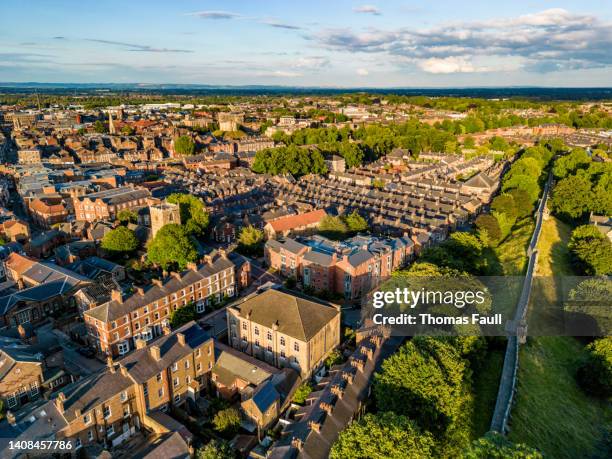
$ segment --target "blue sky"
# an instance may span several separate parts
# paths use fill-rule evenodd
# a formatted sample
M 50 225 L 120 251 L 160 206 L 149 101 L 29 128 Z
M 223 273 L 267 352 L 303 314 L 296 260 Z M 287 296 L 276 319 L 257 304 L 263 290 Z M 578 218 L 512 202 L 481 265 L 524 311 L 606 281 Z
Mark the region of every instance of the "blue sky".
M 0 81 L 178 83 L 221 84 L 233 85 L 260 84 L 343 87 L 370 86 L 440 87 L 533 85 L 552 86 L 610 86 L 612 82 L 612 4 L 609 0 L 555 1 L 515 0 L 507 2 L 489 1 L 316 1 L 256 1 L 152 0 L 114 1 L 3 0 L 0 9 Z

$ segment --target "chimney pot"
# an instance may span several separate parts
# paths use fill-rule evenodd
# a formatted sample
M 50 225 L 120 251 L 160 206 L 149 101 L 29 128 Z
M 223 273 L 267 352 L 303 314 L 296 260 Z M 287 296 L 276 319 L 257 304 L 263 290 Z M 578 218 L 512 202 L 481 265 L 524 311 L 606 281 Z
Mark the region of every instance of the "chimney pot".
M 159 361 L 161 358 L 161 352 L 159 346 L 155 345 L 149 347 L 150 352 L 152 357 L 157 361 Z
M 111 300 L 115 301 L 119 303 L 123 303 L 123 295 L 121 291 L 117 289 L 113 289 L 111 292 Z
M 185 335 L 182 333 L 177 333 L 176 335 L 178 343 L 182 346 L 186 345 L 185 344 Z

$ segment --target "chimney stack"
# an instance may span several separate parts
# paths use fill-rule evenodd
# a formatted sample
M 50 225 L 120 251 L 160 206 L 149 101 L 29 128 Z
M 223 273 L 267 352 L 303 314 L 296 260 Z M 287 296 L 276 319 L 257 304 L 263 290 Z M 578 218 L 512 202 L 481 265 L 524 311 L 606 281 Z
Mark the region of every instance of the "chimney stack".
M 112 356 L 108 356 L 107 359 L 107 366 L 110 370 L 112 374 L 113 373 L 115 372 L 114 362 Z
M 159 287 L 162 287 L 163 285 L 162 281 L 159 279 L 152 279 L 151 282 L 155 285 Z
M 121 291 L 122 290 L 114 289 L 111 292 L 111 300 L 119 303 L 123 303 L 123 295 Z
M 135 292 L 140 296 L 144 296 L 144 288 L 140 286 L 136 286 L 138 287 L 135 287 Z
M 128 372 L 127 367 L 120 363 L 119 366 L 120 372 L 122 376 L 126 377 L 128 376 Z
M 149 347 L 150 353 L 154 360 L 159 361 L 161 358 L 161 352 L 160 347 L 156 345 L 153 345 Z
M 177 333 L 176 336 L 178 343 L 182 346 L 186 345 L 185 344 L 185 335 L 182 333 Z
M 187 263 L 187 269 L 191 270 L 195 272 L 197 272 L 197 264 L 192 262 L 188 262 L 190 263 Z
M 146 341 L 140 338 L 136 339 L 135 340 L 135 345 L 137 350 L 140 349 L 142 349 L 146 347 Z
M 57 398 L 55 399 L 55 403 L 57 408 L 59 412 L 63 414 L 64 412 L 64 408 L 65 396 L 63 392 L 59 392 Z

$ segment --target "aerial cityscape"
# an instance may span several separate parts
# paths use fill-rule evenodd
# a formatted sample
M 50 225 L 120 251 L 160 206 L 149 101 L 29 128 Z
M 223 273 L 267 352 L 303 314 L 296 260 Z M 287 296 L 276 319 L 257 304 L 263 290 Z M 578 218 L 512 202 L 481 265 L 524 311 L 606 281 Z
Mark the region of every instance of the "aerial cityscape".
M 238 459 L 461 458 L 469 459 L 612 458 L 612 8 L 600 1 L 436 2 L 257 2 L 235 1 L 134 2 L 8 1 L 0 6 L 0 458 Z

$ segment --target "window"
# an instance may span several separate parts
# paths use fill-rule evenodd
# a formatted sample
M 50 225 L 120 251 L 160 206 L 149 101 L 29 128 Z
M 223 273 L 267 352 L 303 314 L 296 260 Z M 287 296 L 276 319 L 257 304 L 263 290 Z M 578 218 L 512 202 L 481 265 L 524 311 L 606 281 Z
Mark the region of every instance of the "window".
M 115 321 L 114 320 L 111 324 L 111 329 L 113 329 L 117 327 L 117 325 Z
M 75 440 L 75 449 L 77 449 L 81 447 L 82 445 L 80 438 L 77 437 Z
M 242 328 L 243 330 L 247 330 L 247 323 L 245 322 L 242 323 Z
M 129 405 L 125 405 L 123 408 L 123 417 L 125 418 L 129 416 L 130 414 L 130 409 Z
M 190 364 L 188 360 L 185 360 L 184 364 L 184 368 L 187 369 L 190 367 Z
M 259 331 L 258 327 L 255 327 L 254 329 L 254 333 L 257 337 L 259 335 Z
M 123 392 L 122 391 L 120 395 L 120 399 L 123 403 L 124 402 L 127 400 L 127 393 L 128 392 L 124 391 Z
M 178 363 L 176 362 L 174 362 L 172 366 L 172 371 L 174 372 L 178 370 Z
M 128 341 L 124 341 L 118 344 L 118 350 L 119 354 L 123 355 L 129 352 L 129 343 Z
M 200 357 L 201 355 L 201 350 L 199 347 L 196 351 L 196 357 Z
M 212 368 L 212 362 L 209 361 L 208 365 L 208 369 L 211 370 Z
M 285 346 L 286 342 L 285 343 L 285 339 L 286 338 L 282 337 L 280 339 L 280 344 L 281 346 Z
M 299 352 L 299 344 L 300 343 L 296 342 L 294 344 L 294 350 L 297 352 Z
M 138 318 L 138 313 L 136 310 L 133 314 L 133 318 L 136 319 Z
M 9 394 L 7 398 L 8 404 L 9 407 L 11 408 L 16 406 L 17 405 L 17 401 L 16 397 L 14 393 L 10 394 Z
M 260 344 L 259 340 L 255 340 L 255 347 L 258 348 L 259 348 Z
M 37 396 L 39 392 L 38 383 L 36 381 L 30 384 L 30 395 L 33 397 Z
M 201 363 L 198 363 L 196 369 L 197 367 L 197 371 L 200 372 L 202 368 Z
M 143 385 L 143 392 L 146 397 L 148 394 L 148 386 L 145 382 Z
M 94 431 L 90 430 L 88 432 L 88 441 L 90 442 L 92 441 L 94 436 L 93 437 L 93 432 Z
M 271 345 L 267 345 L 267 350 L 268 352 L 272 352 L 272 347 Z
M 158 396 L 159 398 L 163 397 L 164 391 L 163 387 L 159 389 L 158 390 Z
M 208 347 L 207 351 L 207 355 L 209 355 L 209 357 L 212 353 L 212 345 Z
M 280 353 L 281 358 L 284 359 L 286 356 L 285 351 L 283 350 L 281 350 Z
M 158 312 L 157 311 L 154 315 L 154 317 L 156 321 L 159 320 L 160 316 Z
M 181 395 L 180 394 L 176 394 L 174 397 L 174 401 L 175 403 L 179 403 L 181 399 Z
M 149 311 L 148 306 L 145 306 L 143 310 L 144 314 L 148 314 Z
M 188 375 L 187 375 L 185 380 L 187 385 L 188 384 L 191 382 L 191 377 Z
M 139 330 L 140 328 L 140 323 L 138 322 L 136 322 L 134 328 L 136 329 L 134 330 Z
M 272 333 L 273 332 L 269 331 L 267 333 L 267 338 L 268 340 L 272 340 Z
M 161 382 L 163 378 L 163 376 L 161 372 L 157 374 L 156 378 L 157 382 Z
M 115 426 L 111 425 L 107 428 L 106 432 L 107 436 L 111 436 L 114 435 L 114 427 Z
M 86 426 L 87 425 L 91 422 L 91 416 L 88 414 L 83 416 L 83 422 Z
M 111 410 L 110 406 L 104 406 L 103 411 L 103 415 L 104 419 L 108 419 L 111 415 Z
M 175 377 L 173 383 L 174 387 L 178 387 L 180 383 L 180 381 L 178 377 Z

